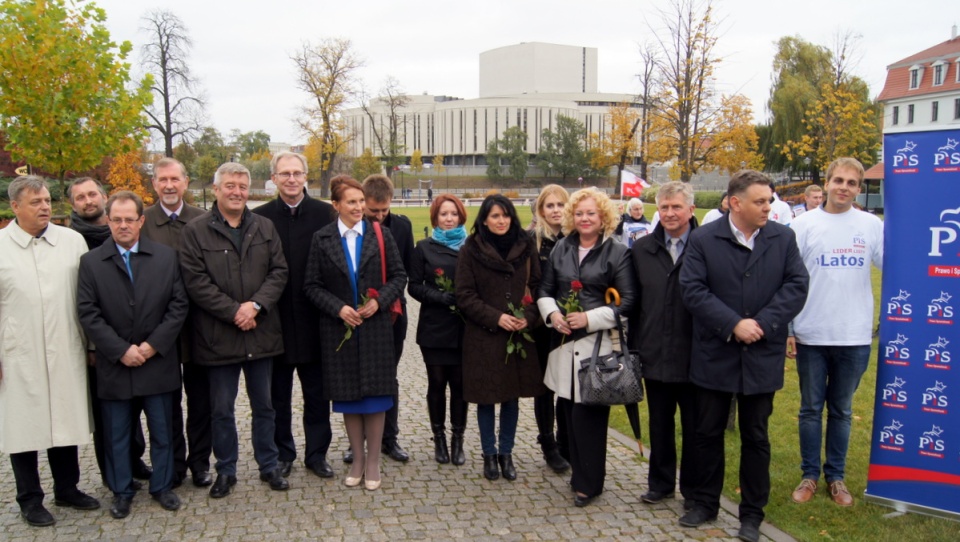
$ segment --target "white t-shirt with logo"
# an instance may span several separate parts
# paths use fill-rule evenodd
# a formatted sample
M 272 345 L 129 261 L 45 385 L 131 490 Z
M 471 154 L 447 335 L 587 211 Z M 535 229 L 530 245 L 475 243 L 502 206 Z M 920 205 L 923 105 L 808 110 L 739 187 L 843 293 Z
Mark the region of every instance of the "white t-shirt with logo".
M 882 270 L 883 244 L 883 222 L 874 215 L 852 208 L 844 213 L 832 214 L 819 208 L 805 212 L 792 222 L 800 252 L 810 276 L 809 291 L 805 306 L 792 324 L 798 343 L 821 346 L 853 346 L 870 344 L 875 323 L 873 319 L 873 298 L 870 263 Z
M 771 204 L 771 208 L 768 216 L 769 220 L 777 222 L 784 225 L 790 225 L 792 221 L 793 217 L 791 206 L 774 195 L 774 200 Z

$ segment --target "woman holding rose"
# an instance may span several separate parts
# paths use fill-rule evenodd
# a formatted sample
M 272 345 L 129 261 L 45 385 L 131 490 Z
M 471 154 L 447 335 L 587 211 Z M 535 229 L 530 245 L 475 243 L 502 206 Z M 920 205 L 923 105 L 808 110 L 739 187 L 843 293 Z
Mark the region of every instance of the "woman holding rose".
M 464 322 L 457 309 L 454 289 L 459 252 L 467 237 L 465 226 L 466 212 L 462 202 L 453 194 L 441 194 L 436 196 L 430 207 L 432 236 L 417 243 L 410 268 L 409 293 L 422 303 L 416 337 L 426 367 L 428 379 L 427 404 L 435 448 L 435 460 L 441 464 L 452 463 L 459 466 L 465 462 L 463 443 L 468 407 L 463 398 L 462 345 Z M 446 388 L 450 387 L 450 419 L 452 435 L 448 451 L 445 429 L 446 407 Z
M 540 267 L 535 245 L 530 237 L 523 232 L 514 206 L 505 196 L 497 194 L 486 197 L 481 205 L 470 236 L 461 250 L 457 268 L 456 295 L 458 307 L 465 319 L 465 330 L 463 343 L 463 376 L 465 401 L 477 404 L 477 415 L 484 461 L 484 476 L 491 481 L 501 476 L 512 482 L 517 476 L 512 454 L 519 413 L 518 397 L 536 397 L 544 391 L 534 345 L 528 329 L 539 319 L 530 292 L 536 292 L 540 279 Z M 501 404 L 499 438 L 496 428 L 495 406 Z
M 590 358 L 599 333 L 601 356 L 612 351 L 609 330 L 617 326 L 614 311 L 604 300 L 608 288 L 616 288 L 621 300 L 620 313 L 628 315 L 634 302 L 635 280 L 629 249 L 613 237 L 619 218 L 613 204 L 605 193 L 590 188 L 574 192 L 564 209 L 563 230 L 569 234 L 559 241 L 551 253 L 538 294 L 538 305 L 546 323 L 556 331 L 544 381 L 560 398 L 559 405 L 567 422 L 572 472 L 571 485 L 575 493 L 574 505 L 585 506 L 603 491 L 609 406 L 581 405 L 577 374 L 581 360 Z
M 348 437 L 355 459 L 344 482 L 349 487 L 357 487 L 365 480 L 365 489 L 377 490 L 381 483 L 379 459 L 386 412 L 392 405 L 392 397 L 396 392 L 396 366 L 394 362 L 392 321 L 388 308 L 401 294 L 406 284 L 406 276 L 396 244 L 386 227 L 381 230 L 384 249 L 382 253 L 374 224 L 364 218 L 364 194 L 360 182 L 342 174 L 330 182 L 331 202 L 340 215 L 337 221 L 324 227 L 314 234 L 307 266 L 304 293 L 320 309 L 321 361 L 324 395 L 333 402 L 333 411 L 342 413 Z M 368 448 L 364 456 L 364 441 Z M 382 279 L 385 267 L 386 281 Z

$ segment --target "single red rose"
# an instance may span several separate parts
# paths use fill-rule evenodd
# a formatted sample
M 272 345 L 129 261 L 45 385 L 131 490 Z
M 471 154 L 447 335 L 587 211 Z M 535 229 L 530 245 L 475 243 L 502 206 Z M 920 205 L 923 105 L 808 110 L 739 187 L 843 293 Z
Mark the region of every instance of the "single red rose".
M 370 299 L 378 299 L 379 295 L 378 291 L 377 290 L 373 288 L 369 288 L 367 291 L 367 298 Z
M 444 270 L 441 268 L 436 268 L 435 271 L 436 276 L 440 277 L 444 275 Z
M 533 303 L 533 299 L 530 295 L 526 295 L 521 299 L 521 304 L 524 306 L 528 306 L 532 304 Z
M 583 288 L 583 284 L 579 281 L 575 280 L 571 282 L 571 290 L 575 292 L 580 292 Z

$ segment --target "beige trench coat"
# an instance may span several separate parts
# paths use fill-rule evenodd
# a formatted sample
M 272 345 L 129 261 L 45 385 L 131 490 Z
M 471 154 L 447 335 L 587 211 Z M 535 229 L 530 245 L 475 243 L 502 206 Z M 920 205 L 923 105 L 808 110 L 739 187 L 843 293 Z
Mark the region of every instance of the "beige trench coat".
M 91 419 L 85 359 L 86 348 L 78 317 L 76 299 L 79 261 L 87 246 L 81 235 L 69 229 L 51 224 L 40 238 L 33 238 L 13 222 L 0 232 L 0 366 L 2 373 L 0 384 L 0 451 L 7 453 L 42 450 L 53 447 L 87 444 L 91 441 Z
M 580 367 L 580 360 L 589 359 L 592 355 L 598 330 L 610 330 L 616 326 L 616 320 L 612 309 L 605 306 L 585 311 L 588 321 L 586 332 L 591 333 L 578 341 L 567 340 L 560 346 L 552 350 L 548 356 L 548 362 L 544 377 L 544 384 L 560 397 L 580 403 L 579 379 L 575 376 Z M 556 300 L 547 296 L 536 301 L 541 314 L 548 315 L 560 309 Z M 603 331 L 599 355 L 603 356 L 612 352 L 612 344 L 609 331 Z M 549 316 L 545 321 L 547 326 L 553 328 Z

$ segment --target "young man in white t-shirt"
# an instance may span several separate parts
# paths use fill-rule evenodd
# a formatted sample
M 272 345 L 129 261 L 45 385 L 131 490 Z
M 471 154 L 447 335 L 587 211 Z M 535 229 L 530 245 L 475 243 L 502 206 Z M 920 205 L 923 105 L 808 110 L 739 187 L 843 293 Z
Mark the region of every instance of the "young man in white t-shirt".
M 823 200 L 823 191 L 821 187 L 815 184 L 812 184 L 807 187 L 804 192 L 804 203 L 794 206 L 792 210 L 794 217 L 798 217 L 805 212 L 813 210 L 819 207 Z
M 834 502 L 841 506 L 851 506 L 854 500 L 844 484 L 844 469 L 850 434 L 853 396 L 868 365 L 873 329 L 873 300 L 870 263 L 882 270 L 883 242 L 883 222 L 874 215 L 855 209 L 852 205 L 860 191 L 864 173 L 863 166 L 855 158 L 839 158 L 828 167 L 825 205 L 802 214 L 792 222 L 801 255 L 810 275 L 809 294 L 804 308 L 793 322 L 793 331 L 787 345 L 787 357 L 796 357 L 801 394 L 799 431 L 803 478 L 791 497 L 798 503 L 808 502 L 815 494 L 821 473 L 821 450 L 824 403 L 829 411 L 826 430 L 825 459 L 822 470 Z

